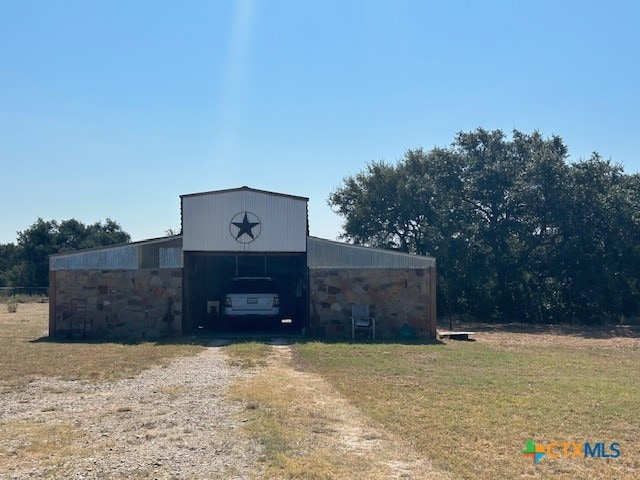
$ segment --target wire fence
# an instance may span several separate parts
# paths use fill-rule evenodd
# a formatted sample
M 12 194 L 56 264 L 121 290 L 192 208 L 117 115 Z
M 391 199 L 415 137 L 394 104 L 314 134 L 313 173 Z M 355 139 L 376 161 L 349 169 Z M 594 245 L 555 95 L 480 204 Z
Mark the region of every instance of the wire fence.
M 0 299 L 5 299 L 9 297 L 19 296 L 34 297 L 48 297 L 48 287 L 0 287 Z

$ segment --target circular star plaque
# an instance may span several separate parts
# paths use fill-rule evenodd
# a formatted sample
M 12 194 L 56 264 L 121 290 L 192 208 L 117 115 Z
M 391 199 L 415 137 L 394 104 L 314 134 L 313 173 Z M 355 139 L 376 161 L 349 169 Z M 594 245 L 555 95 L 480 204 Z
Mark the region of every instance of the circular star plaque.
M 231 220 L 229 227 L 230 234 L 238 243 L 250 243 L 257 239 L 261 232 L 261 221 L 253 212 L 244 211 L 236 214 Z

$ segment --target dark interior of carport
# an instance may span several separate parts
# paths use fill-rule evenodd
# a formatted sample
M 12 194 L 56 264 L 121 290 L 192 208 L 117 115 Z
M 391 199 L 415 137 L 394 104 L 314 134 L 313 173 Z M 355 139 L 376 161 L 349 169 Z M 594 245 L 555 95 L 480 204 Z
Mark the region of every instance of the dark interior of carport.
M 207 252 L 185 252 L 184 259 L 183 296 L 185 316 L 183 322 L 184 333 L 214 332 L 237 333 L 297 333 L 308 325 L 308 271 L 306 265 L 306 254 L 279 253 L 259 254 L 254 253 L 232 254 L 223 254 Z M 224 318 L 224 299 L 229 281 L 235 277 L 270 277 L 280 296 L 280 304 L 281 316 L 284 321 L 267 327 L 255 321 L 232 321 Z

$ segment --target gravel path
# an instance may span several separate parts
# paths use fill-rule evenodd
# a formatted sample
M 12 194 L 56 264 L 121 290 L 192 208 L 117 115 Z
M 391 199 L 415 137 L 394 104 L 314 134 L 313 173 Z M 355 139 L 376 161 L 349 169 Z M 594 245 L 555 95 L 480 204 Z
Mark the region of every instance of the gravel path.
M 153 368 L 132 379 L 96 384 L 48 379 L 32 383 L 25 389 L 3 395 L 0 399 L 0 430 L 0 455 L 4 468 L 0 467 L 0 479 L 52 478 L 83 479 L 238 479 L 261 477 L 260 446 L 241 435 L 242 406 L 224 399 L 223 393 L 232 382 L 249 374 L 227 364 L 220 349 L 209 348 L 198 356 L 175 359 L 169 366 Z M 36 446 L 39 428 L 56 428 L 60 447 L 54 455 L 38 453 Z M 25 445 L 24 435 L 20 440 L 10 437 L 10 425 L 31 430 L 32 445 Z M 11 457 L 24 448 L 33 450 L 30 462 L 11 462 Z

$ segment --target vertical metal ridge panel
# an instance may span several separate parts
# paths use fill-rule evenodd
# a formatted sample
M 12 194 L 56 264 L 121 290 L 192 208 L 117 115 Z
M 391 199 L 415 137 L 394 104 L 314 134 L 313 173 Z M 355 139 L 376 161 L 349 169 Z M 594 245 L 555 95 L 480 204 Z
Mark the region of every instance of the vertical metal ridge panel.
M 116 269 L 138 269 L 138 245 L 128 245 L 100 250 L 79 251 L 50 258 L 50 271 L 67 270 Z
M 159 268 L 183 268 L 183 252 L 181 247 L 172 247 L 168 248 L 159 248 Z
M 183 247 L 185 251 L 273 252 L 306 252 L 307 220 L 307 203 L 306 199 L 249 190 L 241 190 L 182 197 L 183 233 Z M 254 241 L 245 243 L 237 241 L 233 236 L 231 222 L 237 214 L 236 222 L 241 221 L 243 212 L 249 212 L 257 217 L 259 227 L 252 227 L 252 234 L 259 228 L 259 232 Z M 243 236 L 242 240 L 248 240 L 248 236 Z
M 427 268 L 436 266 L 434 257 L 418 255 L 346 244 L 312 237 L 308 237 L 308 251 L 307 260 L 309 268 L 388 268 L 392 269 L 411 268 Z
M 173 237 L 166 239 L 157 239 L 116 246 L 62 253 L 51 256 L 49 260 L 50 271 L 67 270 L 93 270 L 120 269 L 133 270 L 144 268 L 182 268 L 182 238 Z

